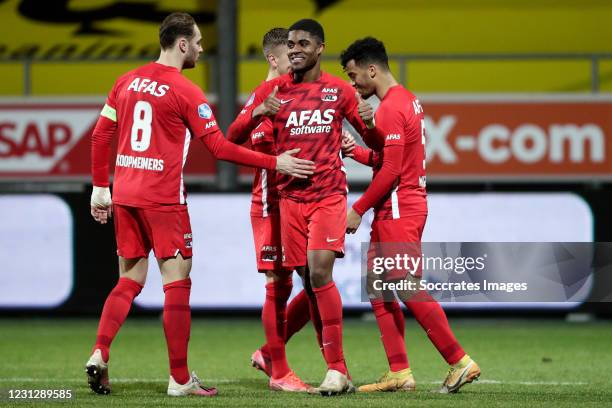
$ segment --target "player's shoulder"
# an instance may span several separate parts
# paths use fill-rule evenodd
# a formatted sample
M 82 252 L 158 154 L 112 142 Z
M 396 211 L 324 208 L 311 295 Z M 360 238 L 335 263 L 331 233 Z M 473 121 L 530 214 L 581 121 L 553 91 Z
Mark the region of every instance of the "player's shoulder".
M 331 87 L 335 87 L 340 88 L 344 90 L 353 90 L 352 86 L 345 80 L 341 78 L 323 71 L 321 73 L 321 82 L 325 84 L 326 86 Z
M 121 87 L 123 84 L 127 84 L 131 83 L 134 79 L 141 75 L 143 71 L 149 64 L 146 64 L 146 65 L 138 67 L 128 71 L 123 74 L 119 76 L 115 82 L 114 87 L 117 88 Z
M 397 85 L 390 88 L 385 96 L 381 102 L 379 109 L 389 112 L 396 111 L 410 111 L 414 102 L 418 100 L 414 94 L 401 85 Z
M 203 97 L 204 93 L 202 89 L 195 83 L 188 78 L 183 75 L 179 73 L 177 76 L 173 76 L 173 80 L 171 85 L 173 93 L 177 96 L 189 99 L 190 98 Z
M 281 89 L 291 85 L 292 83 L 292 78 L 290 74 L 284 74 L 270 80 L 266 81 L 264 81 L 266 89 L 268 90 L 272 90 L 275 86 L 278 86 L 280 90 Z

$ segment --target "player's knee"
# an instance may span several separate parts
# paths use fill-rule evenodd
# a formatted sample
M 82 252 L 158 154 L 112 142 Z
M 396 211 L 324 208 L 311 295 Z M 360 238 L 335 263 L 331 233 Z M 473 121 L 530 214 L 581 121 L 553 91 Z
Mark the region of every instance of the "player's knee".
M 310 268 L 310 282 L 312 287 L 316 288 L 321 287 L 325 285 L 331 281 L 332 276 L 331 272 L 328 268 L 318 267 L 314 267 Z

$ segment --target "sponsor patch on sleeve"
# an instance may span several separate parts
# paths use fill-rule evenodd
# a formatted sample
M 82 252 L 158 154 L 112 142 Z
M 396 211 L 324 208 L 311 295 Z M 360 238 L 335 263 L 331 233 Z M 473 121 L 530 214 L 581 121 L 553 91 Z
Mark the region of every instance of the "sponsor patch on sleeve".
M 206 119 L 210 119 L 212 116 L 212 110 L 208 104 L 207 103 L 203 103 L 198 106 L 198 114 L 201 118 Z

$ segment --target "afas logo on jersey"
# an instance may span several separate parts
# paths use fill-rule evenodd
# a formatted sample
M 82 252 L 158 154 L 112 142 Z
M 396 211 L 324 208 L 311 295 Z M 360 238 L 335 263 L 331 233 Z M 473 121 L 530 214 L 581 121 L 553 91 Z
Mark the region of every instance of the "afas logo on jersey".
M 322 92 L 321 100 L 327 102 L 334 102 L 338 100 L 338 95 L 337 97 L 338 89 L 336 88 L 324 88 L 323 87 Z
M 205 130 L 208 129 L 212 128 L 212 127 L 217 125 L 217 122 L 214 120 L 206 124 L 205 129 Z
M 388 134 L 386 137 L 387 142 L 388 141 L 393 140 L 400 140 L 401 138 L 400 134 Z
M 327 109 L 322 112 L 318 110 L 306 110 L 298 112 L 292 111 L 289 116 L 285 125 L 285 129 L 291 127 L 290 134 L 293 135 L 327 133 L 331 132 L 331 124 L 334 118 L 335 109 Z
M 212 110 L 208 104 L 204 103 L 198 106 L 198 114 L 201 118 L 206 119 L 210 119 L 212 116 Z

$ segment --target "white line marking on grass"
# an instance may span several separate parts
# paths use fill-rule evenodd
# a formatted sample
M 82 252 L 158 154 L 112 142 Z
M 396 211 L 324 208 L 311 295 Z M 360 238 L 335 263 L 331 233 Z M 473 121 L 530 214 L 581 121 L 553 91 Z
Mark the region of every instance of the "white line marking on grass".
M 478 384 L 493 385 L 505 384 L 510 385 L 541 386 L 544 385 L 559 386 L 575 386 L 588 385 L 588 382 L 567 382 L 545 381 L 505 381 L 485 379 L 474 382 Z M 0 383 L 22 382 L 61 383 L 83 383 L 87 378 L 44 378 L 22 377 L 9 377 L 7 378 L 0 378 Z M 120 383 L 166 383 L 167 380 L 156 378 L 111 378 L 111 382 Z M 210 378 L 202 378 L 203 383 L 228 384 L 235 384 L 239 383 L 244 379 Z M 416 384 L 440 385 L 440 381 L 420 381 Z M 313 383 L 317 381 L 312 380 L 308 382 Z
M 51 382 L 55 383 L 59 382 L 70 383 L 77 383 L 86 382 L 86 377 L 80 378 L 43 378 L 21 377 L 15 377 L 11 378 L 0 378 L 0 383 L 13 382 L 36 382 L 47 383 Z M 167 383 L 168 380 L 157 378 L 115 378 L 111 377 L 111 382 L 118 383 Z M 239 383 L 241 380 L 221 379 L 207 379 L 205 378 L 200 380 L 203 382 L 228 383 Z

